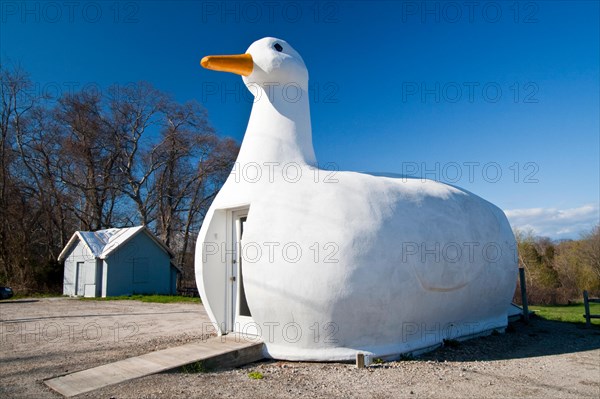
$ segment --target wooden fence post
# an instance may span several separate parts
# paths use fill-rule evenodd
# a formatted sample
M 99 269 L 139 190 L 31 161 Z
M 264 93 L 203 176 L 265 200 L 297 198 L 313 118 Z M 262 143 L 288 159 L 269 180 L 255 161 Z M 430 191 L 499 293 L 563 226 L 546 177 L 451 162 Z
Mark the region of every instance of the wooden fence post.
M 588 292 L 589 291 L 585 290 L 583 292 L 584 301 L 585 315 L 584 314 L 586 321 L 586 327 L 590 327 L 591 325 L 590 309 L 589 304 Z
M 525 323 L 529 323 L 529 315 L 527 297 L 526 289 L 525 272 L 524 268 L 519 268 L 520 287 L 521 291 L 521 295 L 523 311 L 523 319 Z
M 364 368 L 365 366 L 365 357 L 363 353 L 356 353 L 356 367 L 359 368 Z

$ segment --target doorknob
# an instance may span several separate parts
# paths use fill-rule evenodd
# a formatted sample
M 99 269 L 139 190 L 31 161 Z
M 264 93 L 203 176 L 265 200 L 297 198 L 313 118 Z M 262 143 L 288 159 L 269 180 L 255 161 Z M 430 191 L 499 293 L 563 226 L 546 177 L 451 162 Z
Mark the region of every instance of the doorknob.
M 236 277 L 234 276 L 232 276 L 228 279 L 232 282 L 235 282 L 236 281 Z

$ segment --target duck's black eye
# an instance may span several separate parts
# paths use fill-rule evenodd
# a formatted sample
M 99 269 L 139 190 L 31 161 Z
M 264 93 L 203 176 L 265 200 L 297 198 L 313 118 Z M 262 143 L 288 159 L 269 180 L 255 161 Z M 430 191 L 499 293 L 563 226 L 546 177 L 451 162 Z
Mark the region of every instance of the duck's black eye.
M 283 48 L 279 43 L 275 43 L 274 46 L 275 49 L 279 52 L 280 52 L 284 49 Z

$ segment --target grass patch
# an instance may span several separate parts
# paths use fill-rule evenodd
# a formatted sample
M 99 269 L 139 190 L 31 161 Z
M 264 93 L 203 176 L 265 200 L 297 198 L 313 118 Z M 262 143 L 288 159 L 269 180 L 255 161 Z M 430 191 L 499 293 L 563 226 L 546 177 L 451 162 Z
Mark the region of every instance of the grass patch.
M 259 380 L 264 378 L 263 374 L 259 372 L 256 371 L 248 373 L 248 377 L 251 379 Z
M 187 365 L 182 366 L 181 369 L 182 372 L 187 374 L 206 373 L 210 371 L 209 367 L 202 361 L 198 361 Z
M 585 313 L 584 305 L 582 304 L 562 305 L 541 305 L 529 306 L 529 310 L 534 310 L 536 315 L 540 317 L 548 320 L 573 323 L 585 323 L 585 319 L 583 316 Z M 590 314 L 600 314 L 600 303 L 590 303 Z M 592 324 L 600 326 L 600 319 L 591 319 Z
M 62 293 L 31 293 L 27 294 L 15 294 L 9 299 L 14 300 L 18 299 L 35 298 L 56 298 L 66 296 L 61 294 Z
M 82 300 L 111 301 L 112 300 L 137 300 L 142 302 L 161 303 L 201 303 L 200 298 L 189 297 L 185 296 L 169 295 L 146 295 L 138 294 L 136 295 L 129 295 L 108 297 L 102 298 L 98 297 L 92 298 L 79 298 Z

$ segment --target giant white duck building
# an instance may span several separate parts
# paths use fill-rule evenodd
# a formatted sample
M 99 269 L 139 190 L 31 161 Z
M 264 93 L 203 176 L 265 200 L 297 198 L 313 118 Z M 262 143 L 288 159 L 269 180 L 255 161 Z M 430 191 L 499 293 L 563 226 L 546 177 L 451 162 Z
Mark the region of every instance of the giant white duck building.
M 331 172 L 319 169 L 312 144 L 307 69 L 300 55 L 283 39 L 265 38 L 254 42 L 243 55 L 205 57 L 201 63 L 205 68 L 239 74 L 255 99 L 236 165 L 208 211 L 198 237 L 196 253 L 196 280 L 206 310 L 218 334 L 237 332 L 261 337 L 265 343 L 266 355 L 276 359 L 329 361 L 354 359 L 358 352 L 383 357 L 418 351 L 437 345 L 445 339 L 455 339 L 503 329 L 507 324 L 507 313 L 516 283 L 517 264 L 515 240 L 505 214 L 496 206 L 465 190 L 430 180 L 385 177 L 351 172 Z

